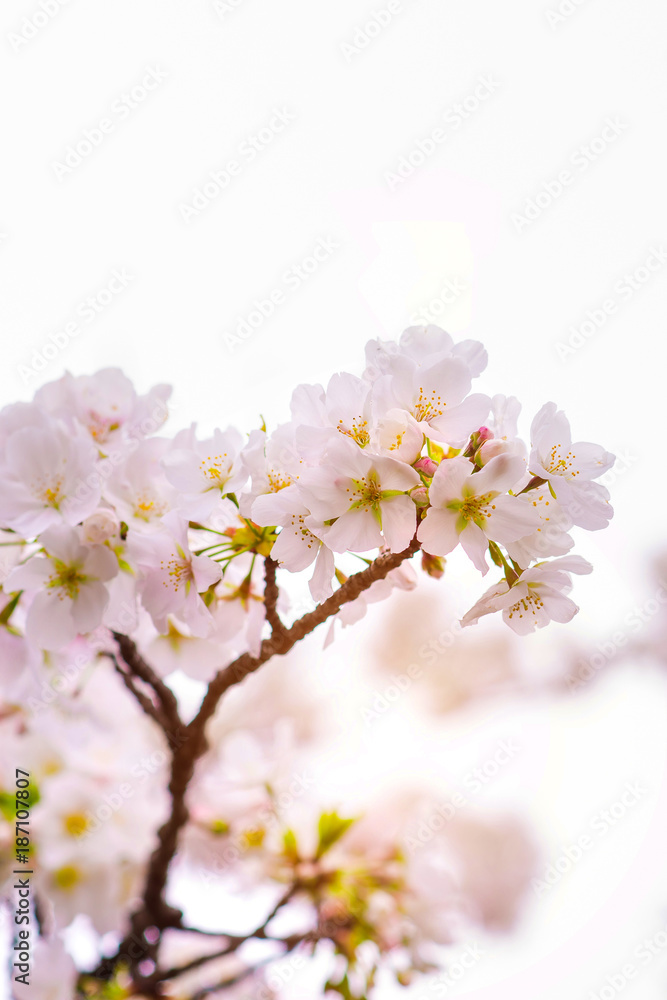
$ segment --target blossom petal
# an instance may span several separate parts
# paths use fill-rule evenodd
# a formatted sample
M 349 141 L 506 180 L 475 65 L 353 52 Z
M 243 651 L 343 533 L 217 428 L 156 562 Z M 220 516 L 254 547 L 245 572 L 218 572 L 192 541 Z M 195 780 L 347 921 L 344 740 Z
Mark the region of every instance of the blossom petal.
M 427 512 L 426 516 L 420 525 L 417 534 L 418 539 L 426 552 L 435 556 L 446 556 L 458 545 L 460 537 L 456 527 L 458 517 L 453 511 L 432 507 Z

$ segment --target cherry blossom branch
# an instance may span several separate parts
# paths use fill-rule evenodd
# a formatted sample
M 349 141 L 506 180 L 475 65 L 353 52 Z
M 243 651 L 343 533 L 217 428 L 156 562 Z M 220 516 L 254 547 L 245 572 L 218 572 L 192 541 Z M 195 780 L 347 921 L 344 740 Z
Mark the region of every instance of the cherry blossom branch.
M 286 628 L 279 615 L 277 609 L 277 604 L 279 596 L 279 590 L 276 579 L 276 572 L 279 564 L 269 556 L 265 558 L 265 587 L 264 594 L 265 614 L 272 631 L 272 635 L 282 635 L 286 632 Z
M 164 898 L 169 866 L 176 852 L 179 834 L 189 819 L 185 798 L 197 761 L 207 750 L 205 729 L 225 692 L 242 681 L 275 655 L 285 655 L 299 641 L 378 581 L 383 579 L 418 551 L 420 544 L 415 536 L 407 548 L 399 553 L 382 553 L 365 569 L 349 577 L 332 596 L 294 622 L 289 628 L 284 627 L 263 641 L 257 656 L 245 653 L 217 673 L 209 684 L 198 713 L 186 727 L 182 726 L 175 696 L 139 655 L 132 638 L 114 633 L 124 659 L 132 671 L 154 689 L 170 722 L 185 738 L 171 746 L 172 766 L 168 789 L 172 802 L 172 812 L 157 833 L 158 843 L 149 860 L 142 905 L 131 917 L 131 932 L 120 944 L 116 958 L 126 953 L 137 935 L 142 936 L 148 927 L 183 929 L 181 911 L 167 904 Z M 277 590 L 274 568 L 268 568 L 269 603 L 273 605 Z M 156 981 L 154 974 L 146 979 L 141 978 L 137 981 L 146 992 Z M 156 945 L 146 945 L 146 955 L 154 958 L 157 952 Z M 116 964 L 113 958 L 104 963 L 107 972 Z
M 168 735 L 172 730 L 176 733 L 182 728 L 183 724 L 179 714 L 177 699 L 171 690 L 145 661 L 139 652 L 134 641 L 126 635 L 114 631 L 112 634 L 119 647 L 122 658 L 132 674 L 140 679 L 150 687 L 157 697 L 161 711 L 158 721 Z
M 242 970 L 234 976 L 210 986 L 204 987 L 192 995 L 191 1000 L 203 1000 L 211 994 L 238 984 L 251 975 L 257 972 L 263 967 L 276 960 L 274 955 Z M 313 939 L 311 934 L 295 935 L 288 938 L 280 939 L 280 943 L 286 944 L 286 948 L 281 957 L 283 958 L 291 952 L 300 944 Z
M 108 657 L 113 664 L 116 671 L 121 677 L 125 686 L 135 698 L 145 713 L 163 728 L 165 720 L 158 706 L 143 692 L 138 687 L 135 683 L 131 674 L 123 669 L 116 654 L 110 651 L 107 651 L 103 654 Z
M 256 929 L 245 935 L 240 936 L 223 933 L 218 936 L 227 938 L 228 943 L 224 948 L 216 952 L 200 956 L 179 967 L 174 967 L 160 973 L 160 978 L 164 980 L 174 978 L 214 960 L 227 956 L 237 951 L 240 946 L 250 940 L 256 939 L 269 940 L 284 943 L 285 939 L 271 937 L 267 932 L 268 925 L 282 908 L 290 901 L 300 888 L 300 884 L 296 881 L 280 898 L 262 923 Z M 192 928 L 186 929 L 198 933 L 202 933 Z

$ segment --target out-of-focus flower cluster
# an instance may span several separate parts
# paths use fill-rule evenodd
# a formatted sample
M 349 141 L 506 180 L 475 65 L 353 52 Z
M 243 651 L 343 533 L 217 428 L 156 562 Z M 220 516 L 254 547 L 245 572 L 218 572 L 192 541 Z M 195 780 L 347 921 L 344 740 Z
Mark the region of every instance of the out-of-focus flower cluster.
M 438 327 L 413 327 L 397 343 L 369 342 L 364 375 L 335 374 L 326 386 L 301 384 L 292 395 L 291 420 L 269 433 L 263 428 L 244 436 L 232 427 L 201 437 L 194 425 L 170 438 L 161 436 L 170 390 L 163 385 L 140 397 L 121 371 L 109 368 L 89 377 L 66 376 L 40 389 L 32 401 L 0 410 L 0 577 L 5 597 L 0 613 L 0 733 L 5 761 L 21 760 L 30 773 L 39 898 L 45 926 L 56 936 L 84 913 L 95 935 L 119 934 L 137 902 L 156 830 L 167 814 L 165 739 L 127 695 L 111 663 L 119 651 L 112 633 L 129 634 L 156 672 L 165 678 L 179 671 L 203 683 L 239 654 L 256 655 L 270 631 L 265 602 L 266 559 L 292 574 L 308 570 L 311 602 L 324 602 L 346 579 L 356 555 L 365 566 L 379 552 L 403 553 L 417 536 L 423 572 L 442 577 L 446 558 L 459 544 L 482 576 L 495 564 L 501 577 L 461 620 L 465 626 L 494 611 L 519 635 L 574 616 L 570 574 L 590 572 L 591 566 L 572 552 L 571 528 L 603 529 L 612 515 L 606 488 L 593 481 L 612 466 L 614 458 L 597 445 L 572 442 L 569 423 L 551 402 L 532 421 L 530 447 L 517 436 L 518 401 L 471 392 L 472 382 L 485 368 L 486 352 L 476 341 L 455 342 Z M 380 807 L 362 818 L 341 815 L 315 795 L 302 762 L 314 739 L 303 711 L 290 721 L 284 686 L 276 685 L 266 700 L 229 696 L 236 724 L 218 712 L 188 794 L 190 817 L 182 842 L 181 864 L 255 888 L 264 884 L 290 889 L 300 920 L 287 934 L 314 950 L 328 944 L 336 956 L 329 987 L 348 997 L 366 995 L 381 961 L 388 958 L 400 983 L 433 968 L 431 948 L 451 941 L 462 919 L 488 927 L 511 925 L 530 867 L 528 842 L 513 822 L 497 825 L 460 819 L 420 851 L 405 850 L 405 816 L 428 811 L 427 800 Z M 416 573 L 406 561 L 338 611 L 337 620 L 348 626 L 394 589 L 415 587 Z M 490 859 L 500 843 L 511 864 L 507 885 Z M 10 823 L 1 825 L 5 876 L 11 863 Z M 297 617 L 282 589 L 277 611 Z M 12 775 L 2 774 L 3 796 L 11 796 Z M 268 979 L 255 995 L 279 995 Z

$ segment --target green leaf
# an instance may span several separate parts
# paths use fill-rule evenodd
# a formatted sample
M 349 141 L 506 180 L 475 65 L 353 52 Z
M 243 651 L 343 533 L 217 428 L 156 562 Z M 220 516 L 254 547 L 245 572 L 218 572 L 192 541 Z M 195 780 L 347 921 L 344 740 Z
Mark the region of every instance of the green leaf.
M 16 797 L 15 792 L 3 791 L 0 791 L 0 814 L 9 822 L 14 822 L 16 818 Z M 19 807 L 31 809 L 40 800 L 40 794 L 36 785 L 31 782 L 27 789 L 29 798 L 18 800 L 23 804 Z
M 0 627 L 7 624 L 21 597 L 22 591 L 15 593 L 8 603 L 5 606 L 0 614 Z
M 318 837 L 319 841 L 316 856 L 318 859 L 338 841 L 355 821 L 355 818 L 343 818 L 338 815 L 336 811 L 328 813 L 323 813 L 318 822 Z
M 299 856 L 296 835 L 292 829 L 287 829 L 283 835 L 283 851 L 286 857 L 291 861 L 296 862 Z

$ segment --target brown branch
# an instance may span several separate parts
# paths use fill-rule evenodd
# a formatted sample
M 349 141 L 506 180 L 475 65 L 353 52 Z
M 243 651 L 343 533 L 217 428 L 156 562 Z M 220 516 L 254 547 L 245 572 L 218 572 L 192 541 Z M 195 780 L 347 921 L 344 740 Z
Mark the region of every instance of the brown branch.
M 299 884 L 295 883 L 283 894 L 261 925 L 246 935 L 240 936 L 223 933 L 218 936 L 227 938 L 228 943 L 224 948 L 216 952 L 200 956 L 179 967 L 173 967 L 159 974 L 162 980 L 175 978 L 185 973 L 201 966 L 211 961 L 233 954 L 243 944 L 250 940 L 257 939 L 277 941 L 283 942 L 284 939 L 272 938 L 267 933 L 268 925 L 282 908 L 289 902 L 300 888 Z M 184 930 L 194 930 L 187 928 L 180 928 Z M 194 933 L 201 933 L 195 929 Z
M 121 677 L 125 686 L 135 698 L 145 713 L 156 722 L 163 729 L 165 720 L 158 706 L 145 694 L 138 688 L 130 674 L 122 668 L 115 653 L 109 651 L 105 651 L 104 655 L 109 658 L 112 662 L 116 671 Z
M 275 655 L 285 655 L 300 640 L 339 611 L 346 604 L 351 602 L 374 583 L 384 578 L 418 550 L 420 546 L 415 537 L 407 548 L 400 553 L 386 553 L 381 555 L 365 569 L 349 577 L 335 593 L 311 612 L 304 615 L 281 635 L 273 636 L 263 641 L 258 656 L 254 657 L 247 653 L 243 654 L 217 674 L 211 681 L 198 713 L 187 728 L 188 733 L 201 740 L 207 723 L 213 714 L 222 695 L 231 687 L 237 684 Z
M 113 636 L 119 647 L 122 658 L 132 674 L 144 681 L 155 692 L 163 713 L 163 717 L 167 724 L 165 728 L 167 732 L 170 727 L 177 733 L 183 725 L 179 715 L 177 699 L 171 690 L 145 661 L 139 652 L 134 641 L 125 635 L 114 631 Z
M 154 925 L 160 929 L 182 927 L 180 912 L 166 903 L 164 896 L 169 866 L 176 852 L 179 834 L 189 818 L 185 798 L 197 761 L 207 750 L 205 729 L 224 693 L 276 655 L 285 655 L 300 640 L 334 615 L 343 607 L 414 555 L 420 546 L 415 536 L 407 548 L 399 553 L 385 553 L 379 556 L 365 569 L 349 577 L 334 594 L 312 611 L 299 618 L 289 628 L 283 627 L 263 641 L 257 656 L 245 653 L 217 673 L 211 681 L 196 717 L 185 728 L 180 719 L 175 696 L 145 662 L 129 637 L 114 633 L 125 661 L 134 673 L 151 686 L 156 693 L 167 716 L 181 738 L 172 748 L 172 769 L 168 788 L 173 804 L 171 815 L 157 832 L 158 843 L 149 860 L 142 907 L 132 915 L 130 932 L 119 946 L 117 957 L 126 952 L 137 935 L 142 936 L 147 927 Z M 275 566 L 267 568 L 268 603 L 274 606 L 275 570 Z M 145 988 L 154 988 L 156 981 L 154 972 L 149 978 L 136 980 Z M 146 949 L 151 958 L 155 958 L 157 947 L 151 946 Z M 113 967 L 115 960 L 111 959 L 104 963 L 106 971 Z
M 277 609 L 277 605 L 279 594 L 279 590 L 276 579 L 276 572 L 279 564 L 269 556 L 265 558 L 265 587 L 264 594 L 265 614 L 272 631 L 272 635 L 284 635 L 286 628 L 279 615 Z
M 191 1000 L 203 1000 L 212 993 L 216 993 L 221 990 L 236 985 L 268 964 L 286 956 L 300 944 L 314 939 L 312 933 L 301 935 L 293 935 L 288 938 L 274 940 L 287 946 L 285 950 L 280 956 L 272 956 L 242 970 L 235 975 L 214 985 L 202 988 L 192 995 Z

